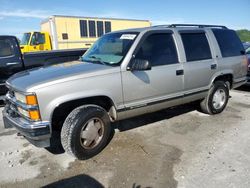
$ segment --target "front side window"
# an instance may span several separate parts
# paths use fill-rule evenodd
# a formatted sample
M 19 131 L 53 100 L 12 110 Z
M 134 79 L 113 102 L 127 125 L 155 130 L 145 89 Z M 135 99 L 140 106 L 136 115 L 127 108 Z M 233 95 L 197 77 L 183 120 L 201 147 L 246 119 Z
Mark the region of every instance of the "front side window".
M 114 66 L 118 66 L 126 55 L 128 51 L 132 45 L 138 34 L 139 33 L 126 33 L 122 32 L 120 33 L 113 33 L 104 35 L 94 43 L 94 45 L 82 56 L 82 60 L 87 62 L 103 64 Z
M 44 44 L 45 42 L 45 35 L 41 33 L 37 33 L 37 32 L 33 34 L 31 40 L 31 45 L 35 45 Z
M 186 55 L 186 58 L 188 62 L 191 61 L 197 61 L 202 60 L 211 59 L 212 57 L 208 41 L 205 33 L 182 33 L 181 36 L 183 43 Z
M 178 63 L 178 58 L 175 44 L 171 33 L 156 33 L 156 34 L 152 34 L 147 37 L 143 42 L 137 53 L 135 58 L 140 59 L 148 60 L 151 64 L 153 66 L 165 65 Z
M 24 33 L 22 39 L 20 43 L 20 45 L 28 45 L 30 39 L 31 33 Z
M 11 41 L 7 39 L 3 39 L 5 40 L 0 40 L 0 58 L 2 57 L 6 57 L 14 55 L 13 48 Z

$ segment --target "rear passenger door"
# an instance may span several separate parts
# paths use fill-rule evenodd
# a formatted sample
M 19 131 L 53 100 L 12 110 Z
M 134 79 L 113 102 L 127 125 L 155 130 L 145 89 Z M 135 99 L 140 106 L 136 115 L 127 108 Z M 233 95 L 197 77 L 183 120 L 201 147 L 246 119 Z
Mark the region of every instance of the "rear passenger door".
M 182 97 L 183 87 L 183 75 L 176 75 L 176 71 L 182 70 L 182 64 L 179 63 L 178 58 L 177 52 L 172 32 L 170 31 L 152 31 L 145 34 L 141 41 L 138 45 L 134 53 L 133 58 L 147 60 L 152 64 L 152 70 L 142 71 L 131 71 L 129 70 L 122 72 L 123 89 L 125 106 L 131 108 L 142 105 L 148 105 L 159 102 L 166 99 L 172 99 L 178 97 Z
M 184 68 L 184 95 L 190 95 L 195 94 L 207 90 L 211 79 L 217 67 L 216 61 L 212 57 L 212 50 L 210 47 L 208 37 L 204 30 L 192 30 L 190 31 L 180 31 L 180 33 L 186 57 L 186 62 L 183 64 Z

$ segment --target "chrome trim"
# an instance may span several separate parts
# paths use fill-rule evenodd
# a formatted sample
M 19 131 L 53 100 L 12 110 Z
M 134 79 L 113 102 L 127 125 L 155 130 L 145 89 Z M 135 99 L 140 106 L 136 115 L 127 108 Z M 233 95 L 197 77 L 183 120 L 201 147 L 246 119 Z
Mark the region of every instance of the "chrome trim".
M 4 95 L 2 96 L 0 96 L 0 101 L 3 100 L 7 99 L 6 98 Z
M 5 86 L 7 84 L 3 83 L 0 83 L 0 86 Z
M 18 62 L 12 62 L 5 64 L 8 66 L 12 65 L 16 65 L 20 63 Z
M 31 105 L 27 105 L 23 103 L 18 101 L 14 98 L 12 98 L 9 94 L 8 92 L 6 95 L 6 100 L 10 101 L 13 105 L 17 105 L 16 106 L 21 108 L 27 111 L 31 110 L 29 111 L 39 110 L 38 105 L 33 105 L 35 106 Z

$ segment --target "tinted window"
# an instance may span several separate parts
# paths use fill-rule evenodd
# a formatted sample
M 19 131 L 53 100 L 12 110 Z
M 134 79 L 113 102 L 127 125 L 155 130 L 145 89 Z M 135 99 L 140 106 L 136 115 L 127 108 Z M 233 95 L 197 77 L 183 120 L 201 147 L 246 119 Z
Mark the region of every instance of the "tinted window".
M 182 33 L 181 35 L 185 51 L 187 61 L 195 61 L 200 60 L 211 59 L 211 53 L 207 38 L 205 34 L 206 33 Z
M 149 60 L 151 62 L 152 66 L 164 65 L 178 63 L 177 51 L 176 50 L 175 44 L 173 39 L 172 34 L 164 33 L 160 33 L 162 34 L 153 34 L 147 37 L 143 42 L 136 55 L 136 58 L 141 59 Z
M 95 21 L 90 20 L 88 23 L 89 23 L 89 36 L 92 37 L 96 37 L 96 29 L 95 26 L 96 28 L 95 24 L 96 26 Z
M 97 36 L 99 37 L 103 35 L 104 33 L 103 22 L 101 21 L 97 21 Z
M 4 57 L 14 55 L 13 52 L 13 48 L 11 42 L 7 39 L 3 40 L 0 40 L 0 57 Z
M 107 33 L 111 32 L 111 22 L 105 21 L 105 33 Z
M 244 51 L 244 49 L 242 44 L 240 40 L 235 32 L 236 31 L 224 29 L 214 29 L 212 30 L 216 38 L 221 51 L 223 57 L 237 56 L 242 55 L 241 52 L 242 51 Z
M 87 26 L 87 21 L 85 20 L 80 20 L 80 31 L 81 37 L 88 37 Z

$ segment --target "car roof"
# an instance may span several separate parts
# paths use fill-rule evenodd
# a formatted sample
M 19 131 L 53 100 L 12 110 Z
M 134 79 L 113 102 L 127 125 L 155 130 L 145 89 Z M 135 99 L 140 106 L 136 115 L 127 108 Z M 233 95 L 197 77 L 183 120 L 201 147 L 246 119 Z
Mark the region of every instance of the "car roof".
M 227 29 L 227 27 L 218 25 L 210 25 L 192 24 L 173 24 L 169 25 L 157 25 L 149 27 L 138 28 L 128 29 L 117 31 L 114 32 L 140 32 L 156 30 L 202 30 L 207 28 L 222 29 Z

